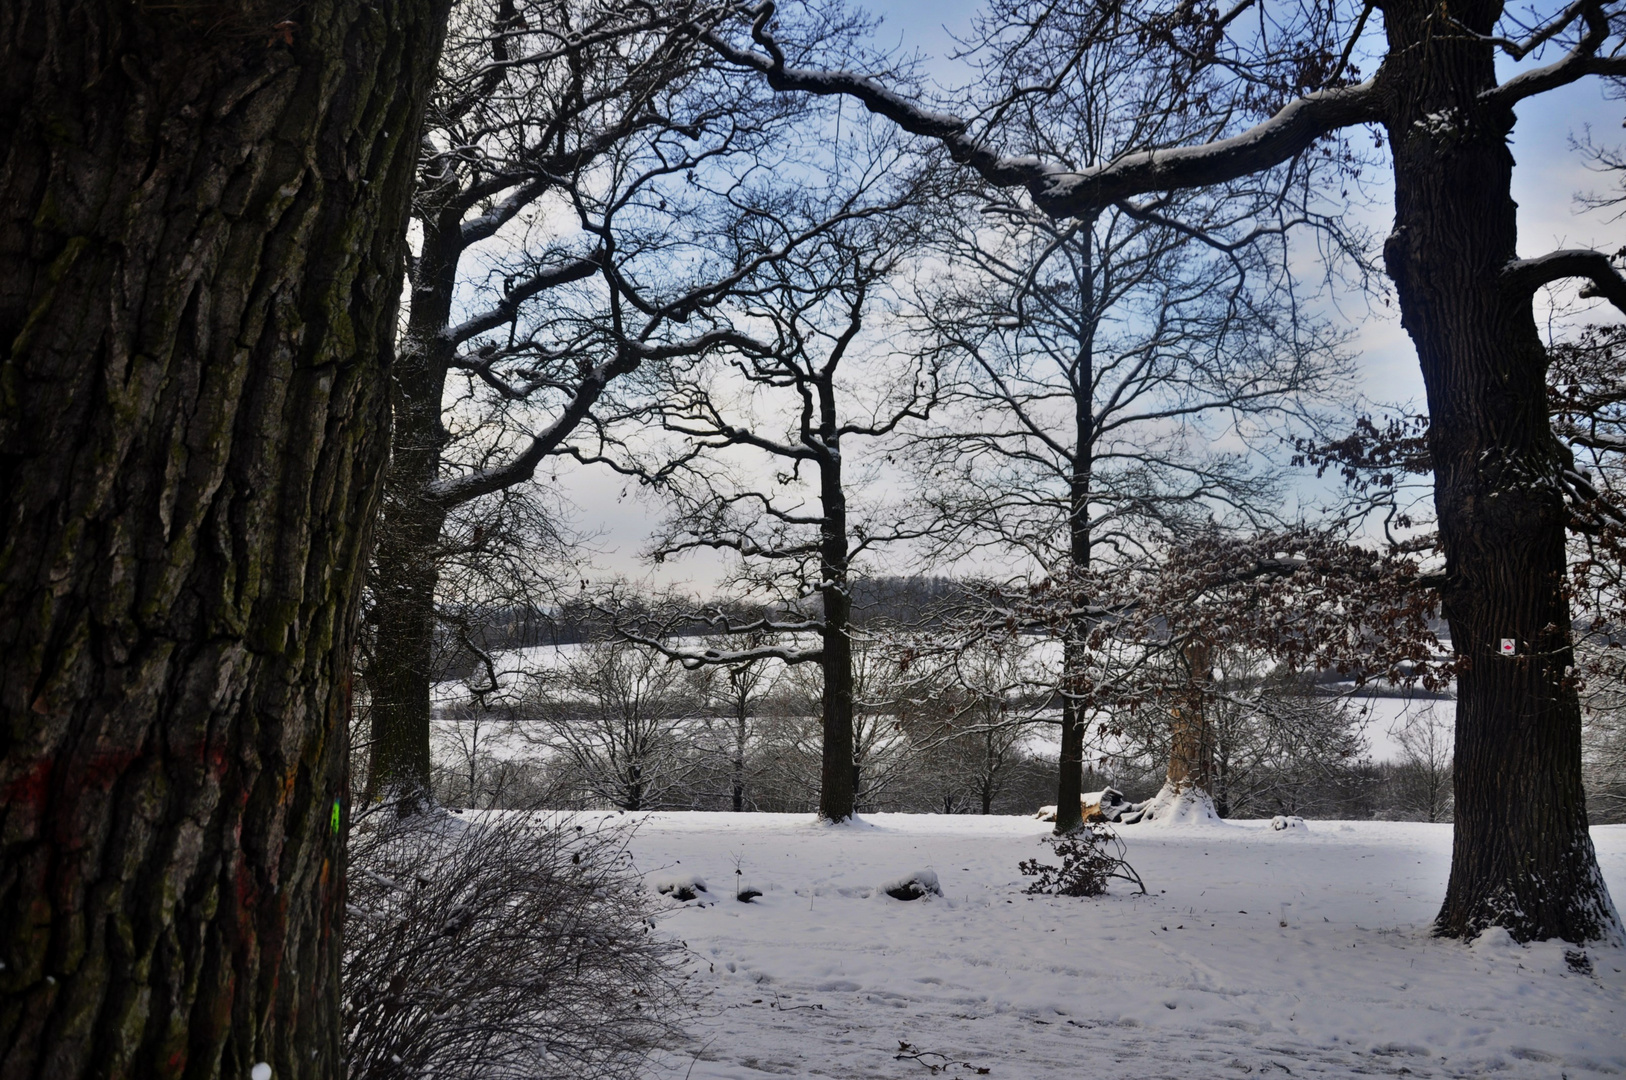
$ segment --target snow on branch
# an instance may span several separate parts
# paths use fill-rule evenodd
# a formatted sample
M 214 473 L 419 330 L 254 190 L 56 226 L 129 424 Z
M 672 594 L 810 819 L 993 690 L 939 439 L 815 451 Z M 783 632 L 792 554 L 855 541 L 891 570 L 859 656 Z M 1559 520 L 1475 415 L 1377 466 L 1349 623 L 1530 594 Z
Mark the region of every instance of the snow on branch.
M 823 96 L 842 95 L 853 97 L 872 112 L 894 122 L 907 131 L 940 141 L 956 161 L 970 165 L 994 184 L 1034 186 L 1060 170 L 1031 158 L 1012 158 L 993 153 L 968 133 L 969 121 L 951 114 L 930 110 L 890 90 L 870 77 L 851 72 L 795 68 L 787 66 L 783 52 L 767 28 L 777 10 L 773 0 L 765 0 L 752 10 L 752 38 L 768 55 L 737 46 L 713 30 L 704 31 L 701 39 L 727 60 L 762 73 L 776 91 L 797 91 Z
M 1536 258 L 1511 261 L 1503 270 L 1503 280 L 1510 290 L 1525 296 L 1533 295 L 1537 289 L 1562 279 L 1579 277 L 1589 279 L 1590 284 L 1582 289 L 1582 297 L 1600 297 L 1608 300 L 1617 308 L 1626 313 L 1626 279 L 1613 266 L 1608 256 L 1598 251 L 1587 249 L 1563 249 Z
M 1555 428 L 1556 432 L 1573 444 L 1586 447 L 1590 449 L 1617 452 L 1626 452 L 1626 436 L 1614 435 L 1585 431 L 1573 426 Z
M 689 670 L 712 666 L 739 666 L 766 659 L 774 659 L 790 665 L 821 662 L 824 656 L 822 647 L 809 648 L 783 644 L 770 644 L 735 650 L 727 650 L 710 647 L 702 649 L 685 649 L 673 647 L 657 639 L 622 630 L 618 632 L 628 641 L 652 649 Z
M 1193 146 L 1143 151 L 1077 173 L 1029 156 L 1012 157 L 996 154 L 970 132 L 968 119 L 924 107 L 885 87 L 872 78 L 852 72 L 788 67 L 782 50 L 767 28 L 775 12 L 774 0 L 763 0 L 752 12 L 751 36 L 767 54 L 736 46 L 712 30 L 702 35 L 708 45 L 729 60 L 762 73 L 775 89 L 854 97 L 868 109 L 914 134 L 938 140 L 954 160 L 970 166 L 992 184 L 1025 187 L 1052 216 L 1078 216 L 1130 197 L 1155 191 L 1211 185 L 1253 174 L 1293 158 L 1333 130 L 1382 120 L 1381 100 L 1374 81 L 1319 91 L 1292 101 L 1269 119 L 1233 137 Z
M 823 645 L 809 646 L 788 642 L 762 640 L 764 635 L 823 633 L 823 622 L 810 619 L 779 620 L 769 616 L 738 623 L 720 609 L 709 612 L 689 613 L 655 630 L 628 625 L 624 617 L 614 618 L 614 632 L 619 638 L 653 651 L 689 670 L 715 666 L 737 667 L 768 659 L 778 660 L 788 665 L 822 662 L 824 656 Z M 713 645 L 701 647 L 681 647 L 670 643 L 673 632 L 684 626 L 704 625 L 713 635 L 746 636 L 751 643 L 741 648 L 723 648 Z
M 1110 205 L 1132 196 L 1157 191 L 1213 185 L 1257 173 L 1293 158 L 1334 130 L 1382 120 L 1381 99 L 1374 79 L 1359 84 L 1315 92 L 1288 103 L 1272 117 L 1232 137 L 1192 146 L 1142 151 L 1078 173 L 1053 172 L 1044 186 L 1032 193 L 1051 214 L 1075 215 L 1088 208 Z
M 512 321 L 522 305 L 528 300 L 542 292 L 591 277 L 600 270 L 603 257 L 602 250 L 588 256 L 572 259 L 560 264 L 549 266 L 506 288 L 502 299 L 487 310 L 444 332 L 446 339 L 455 344 L 460 344 Z

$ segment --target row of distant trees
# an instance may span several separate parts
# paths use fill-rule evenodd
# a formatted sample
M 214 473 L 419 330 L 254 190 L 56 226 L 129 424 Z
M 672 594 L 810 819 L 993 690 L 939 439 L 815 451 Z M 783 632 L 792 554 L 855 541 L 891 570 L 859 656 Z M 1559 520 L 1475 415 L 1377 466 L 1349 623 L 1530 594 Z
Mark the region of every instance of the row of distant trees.
M 481 808 L 547 805 L 589 808 L 807 812 L 817 808 L 821 690 L 811 669 L 684 670 L 656 653 L 624 642 L 600 641 L 569 651 L 565 663 L 525 680 L 498 706 L 467 700 L 441 708 L 436 719 L 434 796 L 442 805 Z M 1448 721 L 1428 708 L 1412 708 L 1395 732 L 1401 753 L 1396 760 L 1373 764 L 1362 741 L 1369 724 L 1360 708 L 1301 679 L 1229 678 L 1225 706 L 1215 711 L 1213 797 L 1222 816 L 1251 817 L 1288 813 L 1306 816 L 1436 821 L 1450 820 L 1452 735 Z M 866 678 L 857 714 L 856 788 L 859 811 L 955 813 L 1030 813 L 1054 799 L 1058 711 L 1052 702 L 976 694 L 961 686 L 941 686 L 923 695 L 889 698 Z M 1113 785 L 1137 802 L 1152 797 L 1165 782 L 1172 726 L 1166 709 L 1152 706 L 1128 715 L 1111 752 L 1094 756 L 1083 776 L 1087 790 Z

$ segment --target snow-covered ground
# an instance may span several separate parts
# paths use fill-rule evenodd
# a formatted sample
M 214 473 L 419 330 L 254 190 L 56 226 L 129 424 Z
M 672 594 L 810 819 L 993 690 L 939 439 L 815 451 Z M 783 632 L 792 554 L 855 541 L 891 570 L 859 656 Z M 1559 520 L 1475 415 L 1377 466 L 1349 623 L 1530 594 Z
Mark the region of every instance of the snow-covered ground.
M 689 1024 L 694 1040 L 666 1057 L 671 1075 L 697 1080 L 770 1076 L 876 1078 L 971 1074 L 1013 1078 L 1202 1078 L 1258 1075 L 1570 1078 L 1626 1074 L 1626 949 L 1588 947 L 1591 975 L 1570 970 L 1561 942 L 1520 947 L 1498 931 L 1468 945 L 1429 938 L 1424 930 L 1443 894 L 1450 849 L 1448 825 L 1311 821 L 1307 830 L 1271 831 L 1265 821 L 1120 830 L 1151 894 L 1141 898 L 1120 884 L 1099 900 L 1026 896 L 1016 862 L 1050 853 L 1039 842 L 1050 826 L 1025 818 L 876 815 L 843 827 L 822 826 L 801 815 L 660 813 L 644 816 L 633 844 L 639 867 L 653 880 L 698 875 L 712 892 L 669 911 L 660 928 L 688 944 L 700 1015 Z M 1626 900 L 1626 826 L 1594 829 L 1606 877 L 1617 899 Z M 891 899 L 877 888 L 917 870 L 935 871 L 944 895 L 908 902 Z M 732 899 L 737 880 L 764 893 L 749 905 Z

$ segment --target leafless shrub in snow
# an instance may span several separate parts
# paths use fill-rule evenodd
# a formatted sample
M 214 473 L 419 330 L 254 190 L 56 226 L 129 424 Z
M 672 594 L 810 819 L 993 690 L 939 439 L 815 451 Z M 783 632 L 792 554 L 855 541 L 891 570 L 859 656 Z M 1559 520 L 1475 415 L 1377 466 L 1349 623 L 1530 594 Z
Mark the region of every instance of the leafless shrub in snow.
M 1063 835 L 1044 838 L 1062 862 L 1059 867 L 1031 859 L 1020 862 L 1018 868 L 1024 875 L 1037 877 L 1024 891 L 1029 894 L 1050 894 L 1081 897 L 1103 895 L 1110 880 L 1114 878 L 1132 883 L 1144 894 L 1146 889 L 1142 880 L 1125 858 L 1126 850 L 1122 841 L 1112 829 L 1098 824 L 1087 824 Z
M 674 1038 L 681 1002 L 680 947 L 653 932 L 650 902 L 630 864 L 627 828 L 573 817 L 490 813 L 470 820 L 431 811 L 405 819 L 379 812 L 358 823 L 350 835 L 350 903 L 345 945 L 343 1013 L 349 1075 L 358 1080 L 405 1080 L 432 1076 L 439 1080 L 611 1080 L 638 1075 L 651 1049 Z

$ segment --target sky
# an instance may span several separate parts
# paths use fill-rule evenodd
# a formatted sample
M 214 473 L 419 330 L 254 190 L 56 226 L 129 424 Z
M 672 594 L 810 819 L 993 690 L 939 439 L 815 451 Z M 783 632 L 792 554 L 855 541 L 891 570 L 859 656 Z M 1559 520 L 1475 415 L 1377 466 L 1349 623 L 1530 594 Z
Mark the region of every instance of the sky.
M 1589 129 L 1599 141 L 1620 140 L 1626 102 L 1607 100 L 1601 80 L 1592 79 L 1522 102 L 1511 144 L 1515 158 L 1514 196 L 1519 205 L 1519 256 L 1529 257 L 1562 247 L 1593 247 L 1612 252 L 1626 245 L 1626 221 L 1614 220 L 1611 211 L 1584 211 L 1574 203 L 1577 192 L 1608 188 L 1611 179 L 1590 172 L 1570 143 Z M 576 528 L 593 537 L 595 577 L 623 576 L 655 585 L 679 585 L 703 591 L 713 588 L 728 568 L 722 557 L 692 556 L 655 569 L 639 557 L 646 539 L 661 517 L 662 507 L 641 497 L 624 481 L 598 472 L 561 464 L 558 474 L 561 494 L 577 508 Z M 1355 325 L 1359 394 L 1373 402 L 1422 405 L 1423 389 L 1415 355 L 1395 312 L 1360 296 L 1338 297 L 1342 317 Z M 883 20 L 876 42 L 929 56 L 928 71 L 945 86 L 956 82 L 954 67 L 943 59 L 954 49 L 954 34 L 965 34 L 979 4 L 973 0 L 872 0 L 864 6 Z M 1387 180 L 1380 173 L 1366 192 L 1376 205 L 1351 208 L 1380 236 L 1388 233 L 1391 213 Z M 1573 290 L 1561 299 L 1573 309 Z M 1594 310 L 1593 319 L 1612 319 Z

